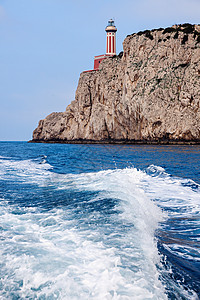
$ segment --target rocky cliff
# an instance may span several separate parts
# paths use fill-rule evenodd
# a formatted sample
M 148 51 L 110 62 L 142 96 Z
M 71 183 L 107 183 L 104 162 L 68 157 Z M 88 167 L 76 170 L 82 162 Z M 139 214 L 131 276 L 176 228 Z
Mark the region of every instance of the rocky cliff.
M 158 29 L 136 33 L 126 37 L 123 44 L 124 52 L 117 56 L 103 60 L 98 71 L 83 72 L 80 76 L 75 98 L 67 108 L 65 112 L 53 113 L 40 121 L 38 126 L 33 133 L 33 141 L 54 142 L 123 142 L 172 143 L 187 142 L 200 143 L 200 25 L 183 24 L 163 29 Z

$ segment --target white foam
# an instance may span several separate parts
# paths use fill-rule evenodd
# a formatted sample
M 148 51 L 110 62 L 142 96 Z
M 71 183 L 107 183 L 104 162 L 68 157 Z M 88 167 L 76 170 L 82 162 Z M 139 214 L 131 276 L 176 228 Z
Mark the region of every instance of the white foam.
M 165 290 L 159 279 L 159 272 L 155 265 L 160 263 L 154 232 L 162 218 L 162 211 L 152 202 L 148 198 L 139 186 L 144 173 L 135 169 L 128 169 L 76 175 L 69 174 L 65 175 L 54 174 L 47 169 L 51 167 L 45 164 L 37 164 L 31 161 L 3 163 L 7 173 L 11 172 L 12 176 L 18 177 L 22 183 L 27 182 L 36 183 L 40 186 L 50 183 L 59 189 L 71 189 L 79 191 L 96 191 L 101 192 L 90 201 L 101 201 L 108 197 L 118 200 L 115 209 L 120 212 L 113 216 L 108 226 L 112 226 L 112 222 L 118 224 L 119 228 L 112 228 L 111 233 L 107 233 L 106 224 L 92 228 L 88 220 L 97 222 L 102 217 L 100 212 L 92 212 L 82 216 L 82 223 L 79 224 L 72 210 L 57 210 L 47 213 L 25 209 L 23 214 L 17 215 L 12 213 L 13 207 L 9 209 L 3 205 L 1 209 L 2 223 L 4 227 L 3 245 L 5 249 L 1 252 L 3 264 L 2 270 L 3 276 L 2 283 L 3 287 L 2 296 L 8 297 L 13 289 L 19 288 L 15 294 L 22 298 L 35 296 L 56 297 L 63 299 L 166 299 Z
M 174 216 L 184 218 L 185 215 L 188 219 L 190 215 L 193 217 L 199 213 L 200 205 L 200 188 L 194 190 L 189 186 L 184 185 L 189 182 L 190 184 L 195 183 L 191 180 L 183 179 L 169 176 L 167 173 L 162 173 L 155 177 L 148 175 L 145 176 L 142 181 L 144 188 L 145 194 L 151 198 L 151 199 L 156 201 L 159 206 L 163 208 L 171 208 L 168 211 L 169 216 Z M 195 184 L 198 188 L 198 184 Z
M 116 199 L 116 206 L 111 210 L 118 212 L 110 217 L 110 222 L 97 226 L 103 217 L 99 211 L 83 212 L 79 219 L 76 215 L 76 210 L 65 208 L 43 213 L 34 208 L 26 208 L 21 215 L 13 214 L 14 207 L 9 207 L 2 202 L 1 211 L 1 219 L 3 228 L 1 240 L 1 260 L 3 264 L 0 272 L 2 277 L 1 282 L 3 288 L 0 295 L 8 299 L 13 289 L 20 298 L 42 297 L 56 299 L 167 299 L 165 288 L 159 278 L 160 258 L 155 237 L 155 231 L 168 216 L 161 209 L 170 208 L 167 214 L 179 217 L 193 215 L 199 211 L 199 191 L 194 191 L 189 187 L 183 186 L 181 179 L 170 177 L 163 168 L 150 167 L 150 174 L 131 168 L 120 170 L 111 170 L 85 174 L 56 174 L 50 171 L 52 167 L 45 162 L 41 164 L 32 160 L 20 161 L 3 161 L 1 163 L 4 172 L 0 174 L 3 178 L 17 180 L 21 183 L 32 183 L 42 187 L 51 185 L 55 188 L 65 190 L 99 192 L 90 199 L 83 199 L 88 203 L 99 203 L 108 198 Z M 107 226 L 112 227 L 110 232 Z
M 50 169 L 52 169 L 52 166 L 47 163 L 43 162 L 43 161 L 39 163 L 37 161 L 31 160 L 24 160 L 20 161 L 16 160 L 0 159 L 0 179 L 3 180 L 11 180 L 22 183 L 28 183 L 30 182 L 42 185 L 42 184 L 46 185 L 46 180 L 47 182 L 48 180 L 47 185 L 51 179 L 51 174 L 53 177 L 53 173 L 49 172 Z
M 14 215 L 10 213 L 3 206 L 2 219 L 2 225 L 5 226 L 4 239 L 3 243 L 4 247 L 1 251 L 1 259 L 2 263 L 1 274 L 1 282 L 3 289 L 0 294 L 3 298 L 9 298 L 11 291 L 15 289 L 15 294 L 21 298 L 38 296 L 37 298 L 41 297 L 45 294 L 45 298 L 53 297 L 58 294 L 59 299 L 130 299 L 134 296 L 135 299 L 144 299 L 144 295 L 152 298 L 157 299 L 155 295 L 162 295 L 162 287 L 160 283 L 154 284 L 158 280 L 152 271 L 158 272 L 151 261 L 154 271 L 148 266 L 153 257 L 147 257 L 140 253 L 140 248 L 132 257 L 136 256 L 135 264 L 139 270 L 134 273 L 127 269 L 123 270 L 120 255 L 116 253 L 115 247 L 108 248 L 101 242 L 94 242 L 87 239 L 87 235 L 79 232 L 73 228 L 73 221 L 64 221 L 66 218 L 65 212 L 61 210 L 48 214 L 31 214 L 28 212 L 24 215 Z M 142 256 L 145 260 L 144 262 L 140 261 Z M 129 272 L 132 278 L 127 278 Z M 154 275 L 151 279 L 149 272 Z M 132 234 L 128 238 L 133 239 Z

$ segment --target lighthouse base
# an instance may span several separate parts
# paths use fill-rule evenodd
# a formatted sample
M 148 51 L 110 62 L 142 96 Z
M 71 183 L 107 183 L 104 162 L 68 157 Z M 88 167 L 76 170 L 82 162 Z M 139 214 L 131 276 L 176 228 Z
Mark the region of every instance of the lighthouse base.
M 99 68 L 99 66 L 102 61 L 103 60 L 109 57 L 110 57 L 114 56 L 110 54 L 102 54 L 104 55 L 99 55 L 94 57 L 94 70 L 98 70 Z

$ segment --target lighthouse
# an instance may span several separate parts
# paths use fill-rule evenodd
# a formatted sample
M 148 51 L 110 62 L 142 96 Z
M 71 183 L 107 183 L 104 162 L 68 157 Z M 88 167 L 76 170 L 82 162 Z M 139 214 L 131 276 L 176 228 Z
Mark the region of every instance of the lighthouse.
M 107 36 L 106 51 L 106 55 L 116 55 L 116 33 L 117 29 L 115 25 L 113 20 L 111 18 L 108 22 L 108 24 L 105 30 L 107 32 Z
M 98 70 L 100 65 L 101 61 L 109 57 L 116 55 L 116 33 L 117 29 L 115 25 L 113 20 L 111 19 L 110 19 L 106 28 L 105 27 L 106 34 L 107 32 L 106 41 L 106 54 L 99 55 L 94 57 L 94 70 Z

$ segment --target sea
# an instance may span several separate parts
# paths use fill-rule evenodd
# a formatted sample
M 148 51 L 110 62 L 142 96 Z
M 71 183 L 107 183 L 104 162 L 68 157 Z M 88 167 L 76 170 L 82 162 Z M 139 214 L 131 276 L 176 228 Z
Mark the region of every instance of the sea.
M 22 142 L 0 142 L 0 300 L 31 299 L 103 300 L 186 299 L 199 299 L 200 293 L 200 145 L 125 145 L 41 144 Z

